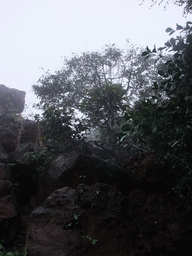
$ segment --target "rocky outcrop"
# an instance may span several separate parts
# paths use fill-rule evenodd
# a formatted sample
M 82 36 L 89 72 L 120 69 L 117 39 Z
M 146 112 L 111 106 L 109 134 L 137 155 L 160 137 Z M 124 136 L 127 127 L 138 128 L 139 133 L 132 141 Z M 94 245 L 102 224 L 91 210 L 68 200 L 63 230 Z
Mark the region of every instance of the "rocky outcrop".
M 149 153 L 150 154 L 144 153 L 146 154 L 141 154 L 134 156 L 131 157 L 125 160 L 124 161 L 122 165 L 122 170 L 128 174 L 130 178 L 131 178 L 135 181 L 140 182 L 150 180 L 152 177 L 152 172 L 155 166 L 155 159 L 154 155 Z
M 37 122 L 36 122 L 32 120 L 26 119 L 27 120 L 22 120 L 22 131 L 21 135 L 20 144 L 25 143 L 29 143 L 34 144 L 40 141 L 37 140 L 40 139 L 40 129 Z
M 1 219 L 6 218 L 8 218 L 6 219 L 14 217 L 17 215 L 16 206 L 17 205 L 15 199 L 15 197 L 12 188 L 12 184 L 10 181 L 11 175 L 9 167 L 7 165 L 0 163 L 0 204 L 0 217 Z
M 0 115 L 4 114 L 13 113 L 19 114 L 23 112 L 25 103 L 25 96 L 26 92 L 15 89 L 9 88 L 2 84 L 0 84 Z
M 159 171 L 161 167 L 156 166 L 154 154 L 140 154 L 126 159 L 121 168 L 115 165 L 119 161 L 113 161 L 113 158 L 120 159 L 115 155 L 99 145 L 82 144 L 75 140 L 63 142 L 63 151 L 68 153 L 57 156 L 50 166 L 47 164 L 53 156 L 48 144 L 42 151 L 40 129 L 34 121 L 24 120 L 18 115 L 13 115 L 13 109 L 9 111 L 5 107 L 0 114 L 0 239 L 5 240 L 5 246 L 11 245 L 21 228 L 20 234 L 22 238 L 21 246 L 25 246 L 25 233 L 27 232 L 26 244 L 29 256 L 37 255 L 52 256 L 93 256 L 97 255 L 124 256 L 136 256 L 140 255 L 151 256 L 159 256 L 192 255 L 192 222 L 190 204 L 185 197 L 181 198 L 176 195 L 172 189 L 173 173 L 169 174 L 169 170 L 164 169 Z M 163 173 L 167 172 L 167 180 L 163 179 Z M 19 114 L 22 108 L 17 106 Z M 0 103 L 0 112 L 2 108 Z
M 159 182 L 158 178 L 154 176 L 155 170 L 154 156 L 150 154 L 143 154 L 126 160 L 123 165 L 124 173 L 127 173 L 131 180 L 126 179 L 127 188 L 124 195 L 115 188 L 108 185 L 99 183 L 89 186 L 81 184 L 73 189 L 69 187 L 64 187 L 52 193 L 46 200 L 43 206 L 38 208 L 31 214 L 27 236 L 28 256 L 39 255 L 71 255 L 75 256 L 86 255 L 120 255 L 124 256 L 131 255 L 146 255 L 169 256 L 182 255 L 184 251 L 186 255 L 191 255 L 192 247 L 191 238 L 192 230 L 192 226 L 190 209 L 186 207 L 186 201 L 180 198 L 163 182 Z M 57 168 L 55 174 L 57 177 Z
M 29 201 L 31 193 L 33 193 L 31 185 L 34 185 L 30 166 L 23 164 L 21 158 L 24 159 L 26 151 L 22 150 L 22 153 L 18 154 L 15 153 L 21 144 L 21 136 L 22 132 L 26 127 L 23 128 L 23 120 L 20 114 L 24 110 L 25 96 L 25 92 L 14 89 L 10 89 L 3 85 L 0 85 L 0 240 L 3 239 L 5 246 L 9 246 L 14 240 L 18 231 L 21 226 L 20 220 L 21 214 L 22 204 Z M 25 133 L 22 137 L 22 142 L 24 141 L 29 144 L 34 138 L 29 138 L 31 136 L 31 130 L 26 137 Z
M 43 175 L 39 178 L 38 185 L 37 195 L 38 199 L 38 204 L 42 203 L 50 193 L 59 188 L 67 186 L 75 188 L 81 183 L 88 185 L 92 185 L 98 182 L 102 182 L 108 184 L 112 184 L 120 187 L 119 183 L 122 179 L 122 173 L 121 169 L 117 166 L 112 165 L 96 157 L 89 156 L 82 154 L 62 154 L 55 159 L 52 163 L 51 167 L 47 172 L 45 171 Z
M 9 154 L 13 152 L 16 149 L 20 142 L 21 132 L 22 127 L 21 120 L 20 118 L 17 118 L 11 115 L 12 114 L 7 114 L 5 115 L 0 115 L 0 143 L 5 151 Z
M 10 157 L 6 152 L 0 143 L 0 163 L 8 163 L 10 161 Z
M 17 216 L 18 212 L 18 205 L 16 199 L 15 194 L 12 187 L 12 183 L 10 182 L 11 178 L 11 174 L 10 169 L 7 164 L 0 163 L 0 231 L 1 229 L 0 236 L 0 240 L 3 239 L 7 245 L 14 240 L 14 236 L 17 230 L 17 226 L 15 220 Z
M 66 187 L 57 190 L 48 197 L 43 206 L 38 208 L 31 213 L 30 222 L 28 229 L 26 243 L 28 250 L 28 255 L 33 256 L 37 255 L 41 256 L 54 256 L 58 255 L 73 256 L 109 255 L 113 256 L 128 255 L 127 253 L 131 250 L 131 243 L 133 243 L 135 235 L 135 231 L 131 233 L 129 227 L 123 214 L 124 202 L 124 196 L 115 189 L 105 184 L 98 183 L 92 186 L 79 185 L 76 189 L 73 189 Z

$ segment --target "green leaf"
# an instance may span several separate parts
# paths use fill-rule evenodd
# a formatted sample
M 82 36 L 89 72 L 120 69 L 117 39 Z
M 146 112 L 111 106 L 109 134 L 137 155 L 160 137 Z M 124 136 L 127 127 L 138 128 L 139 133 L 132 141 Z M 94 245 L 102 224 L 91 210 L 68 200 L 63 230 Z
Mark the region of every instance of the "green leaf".
M 183 29 L 183 26 L 182 26 L 178 24 L 176 24 L 176 30 L 180 30 Z
M 149 54 L 149 52 L 142 52 L 142 56 L 145 56 Z
M 98 240 L 97 239 L 93 239 L 92 242 L 93 246 Z
M 154 63 L 158 63 L 156 62 L 163 56 L 160 56 L 160 57 L 156 59 Z
M 23 256 L 27 256 L 27 246 L 25 246 L 23 250 Z
M 144 60 L 144 61 L 150 57 L 150 55 L 147 55 Z
M 176 31 L 174 30 L 170 32 L 169 35 L 171 35 Z
M 146 49 L 148 53 L 151 53 L 151 51 L 147 45 Z
M 171 45 L 169 41 L 165 42 L 167 43 L 163 43 L 168 47 L 171 47 Z
M 78 220 L 79 215 L 77 214 L 75 214 L 74 217 L 75 220 Z
M 156 50 L 156 46 L 154 44 L 154 47 L 152 51 L 154 53 L 158 52 Z
M 84 237 L 90 240 L 92 240 L 92 238 L 87 235 Z
M 172 38 L 171 37 L 170 42 L 172 45 L 175 45 L 175 40 L 176 39 Z
M 158 50 L 161 51 L 165 49 L 167 47 L 163 46 L 165 47 L 159 47 Z
M 168 33 L 172 31 L 173 31 L 173 29 L 169 27 L 165 30 L 167 33 Z

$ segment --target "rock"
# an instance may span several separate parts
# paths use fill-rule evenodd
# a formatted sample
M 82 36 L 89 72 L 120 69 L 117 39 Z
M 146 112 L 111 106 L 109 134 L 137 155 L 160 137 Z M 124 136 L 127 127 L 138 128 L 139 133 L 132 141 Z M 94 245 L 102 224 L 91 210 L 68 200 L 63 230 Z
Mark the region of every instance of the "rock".
M 135 238 L 134 247 L 135 255 L 182 255 L 183 251 L 185 251 L 185 255 L 190 255 L 192 248 L 191 244 L 192 240 L 189 236 L 192 232 L 191 218 L 188 211 L 185 210 L 184 202 L 173 193 L 167 190 L 161 192 L 157 192 L 149 193 L 147 188 L 132 188 L 128 197 L 127 198 L 127 211 L 129 219 L 131 219 L 133 223 L 137 223 L 137 234 Z
M 125 178 L 122 184 L 123 188 L 123 192 L 127 195 L 129 194 L 131 188 L 134 187 L 140 187 L 144 186 L 149 188 L 148 189 L 156 190 L 156 192 L 158 187 L 159 189 L 162 185 L 157 179 L 153 172 L 156 166 L 155 162 L 155 158 L 153 154 L 148 153 L 144 153 L 142 154 L 136 155 L 129 158 L 125 160 L 124 161 L 122 165 L 122 170 L 125 174 Z M 128 182 L 129 186 L 125 186 Z
M 127 173 L 128 173 L 130 177 L 138 182 L 146 181 L 147 179 L 151 174 L 151 172 L 155 165 L 155 158 L 153 154 L 140 154 L 129 158 L 124 161 L 122 165 L 122 169 Z
M 21 124 L 21 120 L 16 118 L 10 114 L 5 114 L 7 115 L 0 115 L 0 143 L 5 151 L 9 154 L 13 152 L 16 149 L 20 142 L 21 132 L 22 125 Z
M 56 158 L 56 160 L 52 162 L 50 169 L 46 172 L 44 174 L 39 180 L 38 190 L 37 195 L 39 203 L 45 200 L 46 197 L 55 190 L 62 187 L 67 186 L 75 188 L 81 183 L 85 183 L 86 185 L 90 185 L 94 184 L 98 182 L 102 182 L 108 184 L 115 184 L 117 185 L 121 178 L 122 172 L 119 167 L 110 164 L 96 157 L 89 156 L 81 154 L 72 155 L 68 154 L 62 154 Z
M 3 148 L 1 144 L 0 145 L 0 162 L 4 163 L 8 163 L 10 159 L 10 157 Z
M 79 184 L 83 182 L 87 185 L 91 185 L 99 182 L 103 182 L 108 184 L 113 182 L 113 180 L 119 176 L 121 171 L 119 167 L 107 163 L 101 159 L 94 157 L 81 154 L 73 155 L 65 154 L 57 157 L 56 161 L 53 161 L 51 166 L 48 172 L 51 177 L 60 183 L 62 183 L 62 186 L 69 186 L 75 189 Z
M 68 187 L 61 188 L 52 193 L 46 200 L 43 206 L 35 209 L 30 216 L 30 223 L 28 229 L 26 243 L 29 256 L 38 255 L 42 255 L 46 256 L 51 255 L 81 256 L 108 255 L 114 256 L 119 255 L 125 256 L 130 255 L 182 255 L 184 250 L 186 255 L 190 255 L 192 248 L 192 241 L 191 237 L 192 231 L 191 214 L 185 207 L 184 201 L 171 192 L 167 191 L 149 193 L 146 188 L 132 188 L 128 196 L 124 196 L 114 188 L 108 185 L 98 183 L 91 186 L 80 184 L 75 190 Z
M 19 226 L 15 225 L 15 220 L 16 220 L 18 216 L 18 212 L 17 210 L 18 206 L 13 189 L 12 184 L 10 181 L 11 177 L 11 173 L 8 165 L 1 163 L 0 164 L 0 231 L 1 229 L 0 236 L 0 240 L 3 239 L 5 245 L 9 245 L 13 240 L 15 236 L 16 231 L 18 227 Z
M 19 144 L 12 155 L 13 156 L 15 161 L 18 163 L 29 165 L 33 165 L 34 164 L 34 160 L 31 154 L 33 152 L 40 152 L 42 151 L 42 147 L 39 146 L 29 142 L 30 143 L 23 143 Z
M 137 224 L 137 234 L 135 238 L 134 249 L 134 255 L 181 255 L 185 250 L 185 255 L 191 255 L 192 247 L 191 245 L 192 241 L 188 234 L 192 234 L 192 226 L 190 208 L 186 209 L 186 201 L 182 199 L 172 191 L 171 184 L 167 185 L 167 181 L 161 179 L 157 176 L 156 169 L 155 158 L 153 154 L 140 154 L 125 160 L 122 166 L 123 171 L 128 174 L 131 180 L 128 184 L 126 193 L 127 197 L 127 203 L 125 203 L 126 207 L 127 216 L 132 222 Z M 162 173 L 158 171 L 159 174 Z
M 26 92 L 15 89 L 9 88 L 2 84 L 0 84 L 0 115 L 10 113 L 16 113 L 18 114 L 23 112 L 25 103 L 25 96 Z
M 40 133 L 40 129 L 37 122 L 31 120 L 25 119 L 27 120 L 23 120 L 22 125 L 22 130 L 20 143 L 29 143 L 34 144 L 38 142 L 39 142 L 41 136 Z
M 184 201 L 171 192 L 167 190 L 159 192 L 148 192 L 147 187 L 139 188 L 132 188 L 128 196 L 125 196 L 109 185 L 98 183 L 91 186 L 80 184 L 75 190 L 68 187 L 61 188 L 52 193 L 46 200 L 43 206 L 35 209 L 30 216 L 30 222 L 28 229 L 26 243 L 29 256 L 42 255 L 88 256 L 103 255 L 117 256 L 138 255 L 163 255 L 167 256 L 180 255 L 185 251 L 185 255 L 191 255 L 192 247 L 192 241 L 191 237 L 192 231 L 191 212 L 186 209 Z
M 0 218 L 0 228 L 1 232 L 0 234 L 0 238 L 3 244 L 3 246 L 7 247 L 13 245 L 13 242 L 15 238 L 18 233 L 20 226 L 19 219 L 20 218 L 16 216 L 16 217 L 9 219 L 5 219 L 1 220 Z
M 19 164 L 14 164 L 11 168 L 12 178 L 17 185 L 17 200 L 21 206 L 29 202 L 30 201 L 30 197 L 35 195 L 36 190 L 36 186 L 37 180 L 36 171 L 33 166 L 25 164 Z
M 31 213 L 30 218 L 30 223 L 28 227 L 26 242 L 28 252 L 28 256 L 33 256 L 37 255 L 42 256 L 54 256 L 58 255 L 73 256 L 85 256 L 106 255 L 115 256 L 128 255 L 131 250 L 131 243 L 133 243 L 135 234 L 134 234 L 133 230 L 129 231 L 125 218 L 121 213 L 123 206 L 124 198 L 120 192 L 113 188 L 105 184 L 98 183 L 92 186 L 87 186 L 83 184 L 79 185 L 75 190 L 68 187 L 61 188 L 50 195 L 46 200 L 43 206 L 38 208 Z
M 9 166 L 3 163 L 0 163 L 0 180 L 10 180 L 11 178 L 11 174 Z
M 17 204 L 15 198 L 15 196 L 12 189 L 12 184 L 10 181 L 11 175 L 9 167 L 7 165 L 0 163 L 0 218 L 3 219 L 8 219 L 16 216 L 17 215 L 17 211 L 16 210 Z

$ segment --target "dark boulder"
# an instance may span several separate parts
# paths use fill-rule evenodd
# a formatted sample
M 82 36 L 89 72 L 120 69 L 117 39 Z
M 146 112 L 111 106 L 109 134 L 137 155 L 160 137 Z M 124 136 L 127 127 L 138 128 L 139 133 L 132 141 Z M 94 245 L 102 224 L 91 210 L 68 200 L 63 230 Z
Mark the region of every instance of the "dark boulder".
M 37 255 L 42 256 L 59 256 L 63 255 L 68 256 L 85 256 L 106 255 L 115 256 L 128 255 L 131 250 L 131 244 L 134 240 L 136 226 L 132 223 L 132 228 L 127 225 L 126 220 L 121 212 L 124 198 L 117 190 L 105 184 L 98 183 L 92 186 L 79 185 L 75 190 L 68 187 L 61 188 L 50 195 L 46 200 L 43 206 L 38 208 L 31 213 L 30 222 L 28 229 L 26 243 L 29 256 L 33 256 Z
M 14 217 L 17 215 L 17 209 L 16 211 L 17 204 L 16 202 L 14 193 L 12 188 L 12 184 L 10 180 L 11 179 L 11 175 L 10 170 L 8 166 L 2 163 L 0 163 L 0 218 L 3 219 L 7 218 L 6 219 Z
M 122 179 L 123 174 L 120 168 L 117 166 L 112 165 L 96 157 L 89 156 L 82 154 L 62 154 L 55 159 L 52 163 L 50 169 L 46 172 L 40 177 L 39 182 L 37 194 L 38 200 L 39 203 L 45 200 L 48 195 L 57 189 L 66 186 L 70 187 L 75 188 L 81 183 L 85 183 L 87 185 L 91 185 L 100 182 L 120 187 L 119 183 Z
M 27 244 L 29 256 L 38 255 L 71 255 L 76 256 L 87 255 L 123 255 L 146 255 L 169 256 L 182 255 L 184 251 L 186 255 L 191 255 L 192 249 L 192 214 L 190 210 L 190 205 L 187 206 L 186 200 L 178 196 L 167 185 L 162 182 L 158 184 L 158 177 L 155 177 L 154 172 L 155 165 L 154 156 L 147 154 L 143 154 L 131 158 L 125 161 L 123 166 L 124 170 L 123 174 L 127 173 L 132 181 L 127 183 L 128 191 L 127 195 L 124 195 L 115 188 L 105 184 L 95 183 L 92 179 L 93 173 L 87 181 L 87 184 L 93 181 L 93 185 L 89 186 L 82 184 L 78 185 L 79 174 L 86 172 L 89 168 L 81 168 L 81 161 L 76 160 L 81 172 L 76 171 L 76 177 L 70 185 L 75 188 L 64 187 L 53 192 L 45 201 L 44 205 L 32 212 L 27 235 Z M 61 177 L 65 177 L 68 183 L 68 176 L 63 176 L 62 168 L 68 166 L 67 170 L 73 173 L 74 162 L 62 158 L 56 163 L 60 162 L 61 169 L 52 169 L 52 177 L 58 181 Z M 99 173 L 97 177 L 95 170 L 96 180 L 98 180 Z M 87 159 L 84 155 L 81 159 Z M 82 166 L 85 166 L 83 160 Z
M 5 114 L 7 115 L 0 115 L 0 143 L 5 151 L 9 154 L 10 154 L 16 149 L 20 142 L 21 133 L 22 129 L 22 125 L 20 117 L 14 117 L 14 116 L 10 114 Z
M 11 174 L 9 166 L 5 164 L 1 163 L 0 164 L 0 232 L 0 240 L 4 239 L 4 245 L 10 245 L 14 239 L 18 228 L 17 222 L 18 218 L 18 205 L 16 199 L 15 193 L 14 193 L 12 184 L 10 180 L 11 180 Z
M 3 163 L 8 163 L 10 161 L 10 157 L 6 152 L 0 143 L 0 162 Z

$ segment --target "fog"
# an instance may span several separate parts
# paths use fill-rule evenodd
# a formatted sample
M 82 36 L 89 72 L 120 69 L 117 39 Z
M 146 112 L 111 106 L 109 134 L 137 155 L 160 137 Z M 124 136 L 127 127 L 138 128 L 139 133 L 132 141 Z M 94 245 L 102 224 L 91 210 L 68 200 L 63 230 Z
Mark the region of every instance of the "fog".
M 1 58 L 0 75 L 0 83 L 12 88 L 23 90 L 27 92 L 26 99 L 26 108 L 24 116 L 36 111 L 31 107 L 37 100 L 31 89 L 31 85 L 35 84 L 48 68 L 53 73 L 61 68 L 63 63 L 63 56 L 71 56 L 73 52 L 79 54 L 86 51 L 95 51 L 100 50 L 107 44 L 114 44 L 121 49 L 126 47 L 126 40 L 129 39 L 130 43 L 139 45 L 153 47 L 154 43 L 158 47 L 162 46 L 169 38 L 165 31 L 166 27 L 171 27 L 175 28 L 176 23 L 184 25 L 188 18 L 182 17 L 183 8 L 170 3 L 164 11 L 163 5 L 160 6 L 156 5 L 150 8 L 150 1 L 144 1 L 141 6 L 141 0 L 91 0 L 26 0 L 1 0 L 0 5 L 0 54 Z

